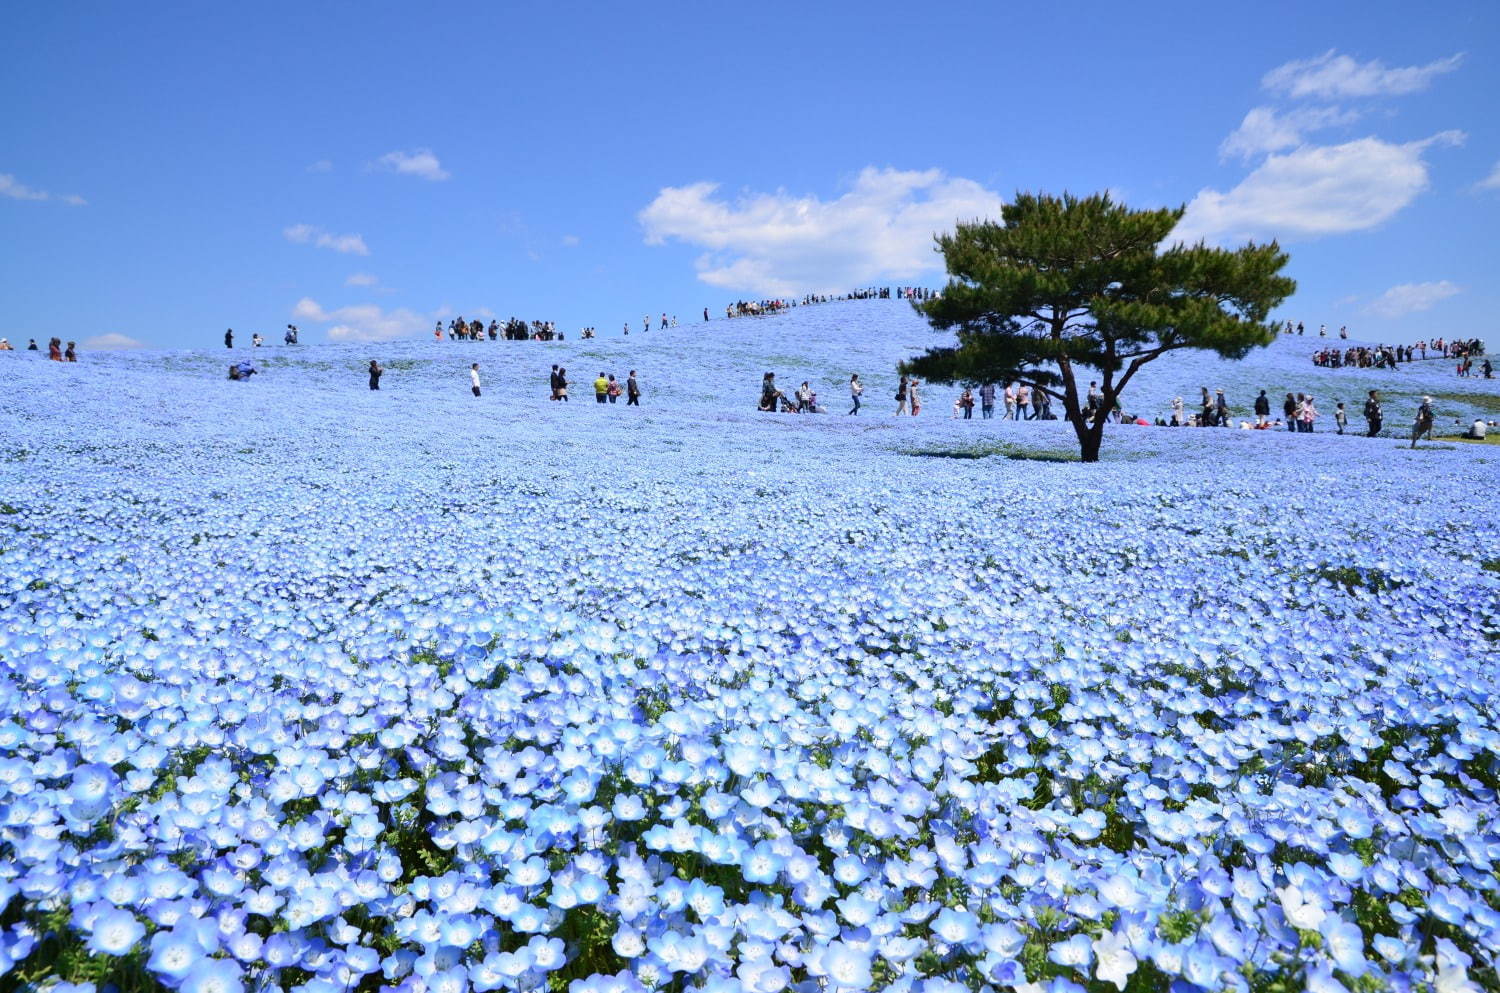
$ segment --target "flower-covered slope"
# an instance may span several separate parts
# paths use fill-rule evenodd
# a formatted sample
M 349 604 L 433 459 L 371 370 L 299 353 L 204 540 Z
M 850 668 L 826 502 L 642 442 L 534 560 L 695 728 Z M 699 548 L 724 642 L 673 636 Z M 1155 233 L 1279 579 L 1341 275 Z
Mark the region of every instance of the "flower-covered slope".
M 74 367 L 0 354 L 9 404 L 0 442 L 0 981 L 175 989 L 900 989 L 1383 989 L 1494 987 L 1500 916 L 1496 877 L 1500 733 L 1495 662 L 1500 626 L 1500 530 L 1486 501 L 1500 479 L 1491 448 L 1257 432 L 1114 428 L 1100 465 L 1072 464 L 1066 425 L 949 421 L 950 392 L 932 389 L 922 418 L 894 421 L 883 398 L 893 363 L 932 338 L 902 305 L 866 302 L 613 341 L 262 349 L 251 383 L 224 380 L 225 352 L 90 356 Z M 1177 356 L 1142 374 L 1141 397 L 1223 386 L 1229 391 L 1381 387 L 1391 399 L 1452 386 L 1435 370 L 1312 370 L 1306 341 L 1284 341 L 1238 365 Z M 790 387 L 809 377 L 839 414 L 849 370 L 871 382 L 862 418 L 759 415 L 750 408 L 767 368 Z M 639 369 L 646 406 L 594 405 L 588 379 Z M 549 363 L 570 366 L 572 402 L 545 400 Z M 365 389 L 362 367 L 374 353 L 390 368 L 379 394 Z M 481 361 L 485 395 L 468 395 L 469 362 Z

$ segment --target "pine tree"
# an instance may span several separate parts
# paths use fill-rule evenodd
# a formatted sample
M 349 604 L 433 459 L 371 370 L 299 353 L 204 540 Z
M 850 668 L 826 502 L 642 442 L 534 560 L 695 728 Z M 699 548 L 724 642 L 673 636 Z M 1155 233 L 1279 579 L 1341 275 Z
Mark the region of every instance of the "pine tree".
M 957 345 L 932 349 L 903 365 L 901 370 L 941 383 L 1021 382 L 1059 401 L 1077 436 L 1083 462 L 1097 462 L 1107 416 L 1134 375 L 1146 363 L 1176 349 L 1206 349 L 1235 360 L 1276 339 L 1276 326 L 1266 323 L 1269 312 L 1295 291 L 1295 282 L 1280 273 L 1289 258 L 1275 242 L 1230 250 L 1178 243 L 1162 248 L 1185 209 L 1132 210 L 1104 195 L 1084 197 L 1020 194 L 1002 209 L 1003 223 L 980 221 L 959 224 L 953 233 L 936 238 L 951 278 L 940 296 L 916 306 L 936 329 L 957 331 Z M 1087 383 L 1097 377 L 1101 402 L 1087 407 Z

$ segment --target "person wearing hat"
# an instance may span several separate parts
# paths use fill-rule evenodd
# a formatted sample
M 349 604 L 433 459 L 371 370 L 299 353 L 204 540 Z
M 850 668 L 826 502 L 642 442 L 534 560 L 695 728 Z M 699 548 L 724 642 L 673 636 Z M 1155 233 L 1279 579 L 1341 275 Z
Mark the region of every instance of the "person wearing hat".
M 1424 396 L 1415 416 L 1411 446 L 1414 450 L 1417 440 L 1425 434 L 1431 442 L 1431 432 L 1434 422 L 1434 415 L 1430 396 Z
M 15 349 L 9 344 L 8 339 L 0 338 L 0 351 L 10 351 Z

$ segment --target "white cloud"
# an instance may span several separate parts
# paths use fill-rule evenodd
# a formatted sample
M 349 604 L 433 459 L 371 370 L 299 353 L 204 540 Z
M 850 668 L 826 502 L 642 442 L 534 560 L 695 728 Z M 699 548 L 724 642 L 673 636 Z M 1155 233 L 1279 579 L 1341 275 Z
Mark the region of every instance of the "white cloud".
M 1487 190 L 1500 189 L 1500 162 L 1498 162 L 1486 178 L 1475 184 L 1474 190 Z
M 326 331 L 330 340 L 379 342 L 410 336 L 428 330 L 429 318 L 404 308 L 387 311 L 373 304 L 356 305 L 327 310 L 310 298 L 303 297 L 293 308 L 293 316 L 300 320 L 334 325 Z
M 1261 106 L 1251 109 L 1236 130 L 1229 135 L 1220 146 L 1221 159 L 1237 156 L 1248 159 L 1261 154 L 1274 152 L 1301 145 L 1305 134 L 1327 128 L 1351 124 L 1360 117 L 1359 112 L 1335 107 L 1317 107 L 1301 108 L 1281 113 L 1270 107 Z
M 439 160 L 429 149 L 421 148 L 409 152 L 395 151 L 386 154 L 378 160 L 377 165 L 399 174 L 416 176 L 431 181 L 441 181 L 449 178 L 451 174 L 442 168 Z
M 367 273 L 356 273 L 349 276 L 345 282 L 345 286 L 360 287 L 373 287 L 378 285 L 379 281 L 375 275 Z
M 1402 284 L 1392 287 L 1365 307 L 1365 312 L 1387 318 L 1398 318 L 1414 312 L 1427 310 L 1439 302 L 1460 293 L 1462 288 L 1447 280 L 1442 281 Z
M 781 190 L 774 193 L 747 193 L 732 201 L 715 196 L 719 184 L 708 182 L 665 188 L 638 216 L 649 245 L 674 239 L 708 249 L 697 261 L 698 279 L 712 286 L 763 295 L 792 296 L 809 292 L 837 292 L 874 281 L 915 279 L 942 270 L 941 258 L 934 252 L 933 235 L 952 229 L 956 221 L 999 217 L 1002 197 L 971 180 L 948 176 L 939 170 L 907 171 L 866 167 L 846 194 L 826 202 L 814 196 L 795 197 Z
M 1262 80 L 1264 89 L 1294 97 L 1340 98 L 1403 95 L 1426 89 L 1434 77 L 1455 70 L 1464 58 L 1462 53 L 1435 60 L 1427 65 L 1388 68 L 1377 60 L 1361 63 L 1346 55 L 1339 55 L 1331 50 L 1311 59 L 1289 62 L 1266 73 Z
M 143 342 L 118 332 L 111 332 L 86 339 L 81 343 L 85 349 L 99 350 L 137 349 L 146 347 Z
M 1394 144 L 1372 137 L 1332 146 L 1305 146 L 1283 155 L 1272 155 L 1227 194 L 1208 188 L 1197 193 L 1173 237 L 1188 242 L 1200 240 L 1221 241 L 1267 236 L 1286 239 L 1352 232 L 1376 227 L 1407 206 L 1430 185 L 1424 153 L 1435 144 L 1459 144 L 1466 138 L 1462 132 L 1447 130 L 1422 141 Z
M 282 231 L 286 240 L 298 244 L 311 244 L 345 254 L 369 255 L 369 251 L 360 234 L 337 235 L 308 224 L 303 223 L 287 227 Z
M 48 192 L 31 188 L 17 181 L 13 174 L 0 174 L 0 196 L 25 201 L 45 201 L 56 200 L 70 206 L 84 206 L 87 202 L 83 197 L 74 194 L 55 195 Z
M 574 247 L 580 245 L 580 238 L 575 235 L 570 234 L 562 236 L 561 244 L 566 247 Z
M 306 171 L 310 173 L 324 173 L 331 172 L 333 168 L 333 163 L 327 159 L 321 159 L 310 164 L 306 167 Z

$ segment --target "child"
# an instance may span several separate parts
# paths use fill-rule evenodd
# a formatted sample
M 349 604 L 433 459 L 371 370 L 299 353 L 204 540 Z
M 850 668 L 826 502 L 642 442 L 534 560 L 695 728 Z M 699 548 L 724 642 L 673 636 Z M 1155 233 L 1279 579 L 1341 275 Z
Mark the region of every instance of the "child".
M 1337 427 L 1337 434 L 1342 435 L 1347 422 L 1347 418 L 1344 403 L 1340 402 L 1336 404 L 1335 416 L 1335 420 Z

